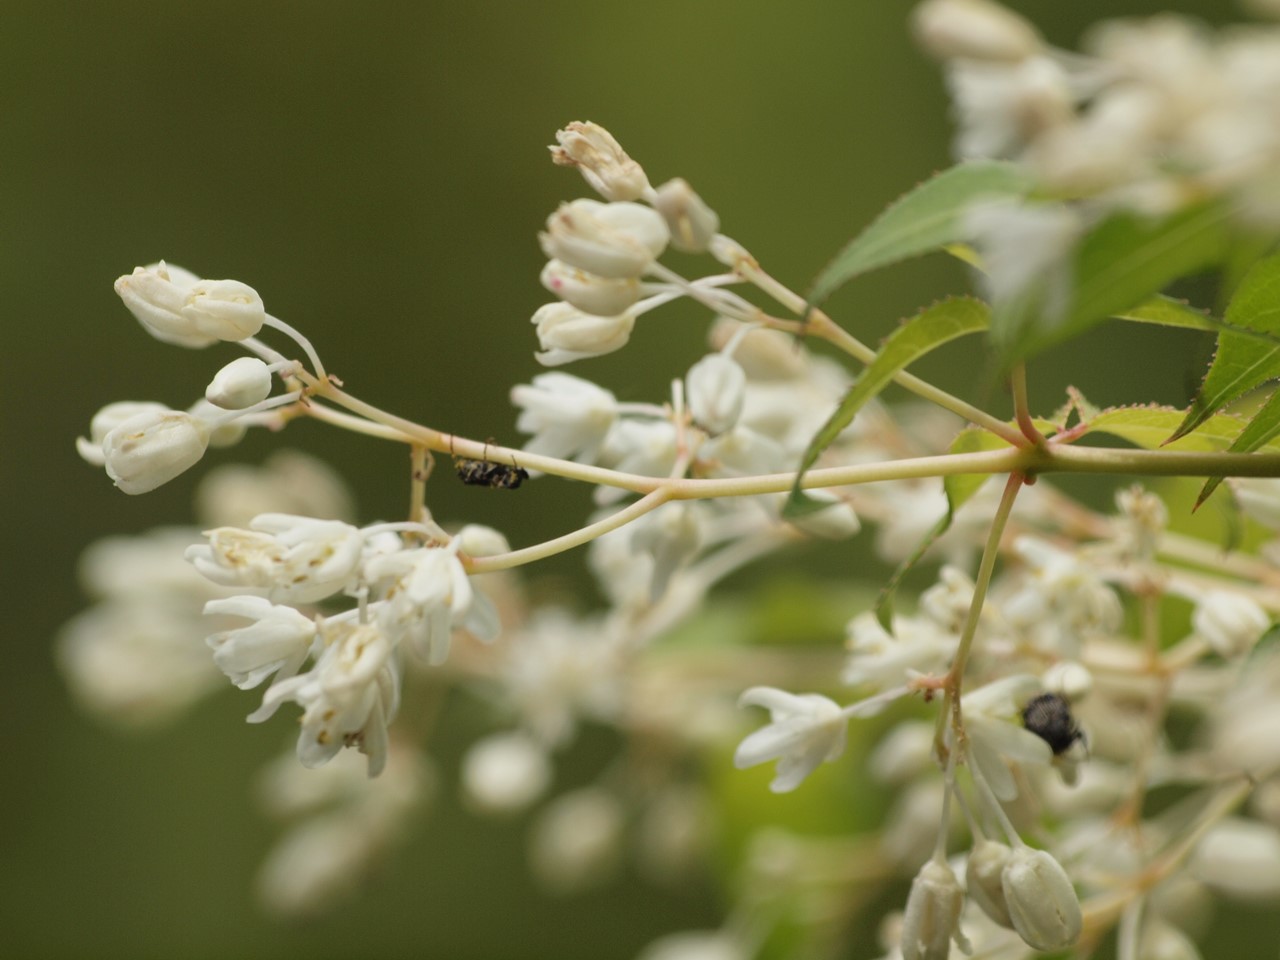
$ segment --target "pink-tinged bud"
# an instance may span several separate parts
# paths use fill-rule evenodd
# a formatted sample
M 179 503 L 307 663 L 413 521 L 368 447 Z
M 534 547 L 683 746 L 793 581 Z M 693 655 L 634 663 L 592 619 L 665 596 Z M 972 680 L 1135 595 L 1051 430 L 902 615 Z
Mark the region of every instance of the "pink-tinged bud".
M 543 251 L 549 257 L 604 278 L 635 278 L 641 276 L 664 250 L 669 238 L 669 231 L 661 215 L 648 207 L 633 203 L 602 203 L 592 200 L 580 199 L 563 205 L 547 220 L 547 231 L 539 236 Z
M 654 208 L 664 217 L 671 235 L 671 245 L 684 252 L 699 253 L 706 251 L 711 240 L 719 231 L 719 217 L 682 178 L 676 178 L 659 187 L 653 202 Z
M 157 488 L 187 470 L 203 457 L 209 442 L 209 427 L 201 420 L 185 412 L 162 409 L 144 412 L 131 417 L 109 432 L 103 440 L 102 449 L 107 473 L 119 488 L 127 494 L 141 494 Z
M 639 199 L 650 189 L 648 180 L 641 166 L 630 158 L 607 130 L 592 122 L 574 122 L 556 133 L 557 145 L 550 146 L 553 162 L 558 165 L 577 167 L 591 187 L 610 201 L 629 201 Z
M 582 312 L 599 316 L 615 316 L 622 313 L 635 304 L 642 294 L 639 278 L 603 278 L 572 267 L 560 260 L 552 259 L 545 266 L 539 279 L 546 289 Z

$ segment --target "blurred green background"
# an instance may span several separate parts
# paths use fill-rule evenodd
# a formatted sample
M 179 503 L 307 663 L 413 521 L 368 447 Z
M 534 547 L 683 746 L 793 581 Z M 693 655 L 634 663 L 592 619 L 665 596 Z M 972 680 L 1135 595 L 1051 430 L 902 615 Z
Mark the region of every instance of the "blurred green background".
M 114 278 L 161 257 L 208 276 L 239 278 L 260 290 L 270 310 L 310 335 L 330 368 L 358 395 L 435 426 L 516 443 L 507 388 L 538 373 L 529 316 L 544 300 L 535 232 L 558 202 L 588 192 L 577 174 L 551 166 L 544 147 L 568 120 L 593 119 L 611 129 L 656 182 L 682 175 L 720 212 L 724 231 L 747 245 L 776 276 L 801 289 L 829 256 L 891 199 L 948 162 L 946 104 L 938 73 L 908 42 L 905 0 L 570 2 L 92 2 L 4 2 L 0 42 L 0 191 L 3 303 L 0 392 L 3 565 L 11 596 L 0 704 L 9 738 L 0 838 L 0 954 L 6 957 L 251 958 L 287 957 L 628 958 L 661 930 L 718 923 L 715 892 L 659 893 L 635 883 L 564 902 L 540 895 L 524 877 L 522 824 L 478 822 L 452 802 L 454 744 L 440 744 L 443 793 L 412 841 L 360 902 L 302 926 L 266 920 L 251 900 L 250 879 L 273 831 L 257 814 L 249 782 L 288 737 L 289 725 L 243 726 L 255 697 L 227 690 L 163 733 L 123 735 L 100 727 L 72 706 L 50 658 L 56 627 L 85 604 L 72 572 L 78 551 L 96 537 L 188 520 L 197 470 L 149 496 L 129 499 L 74 454 L 73 441 L 101 405 L 125 397 L 188 405 L 231 351 L 183 352 L 145 337 L 111 292 Z M 1098 404 L 1150 399 L 1182 404 L 1209 351 L 1203 338 L 1108 328 L 1032 365 L 1033 400 L 1048 409 L 1073 382 Z M 407 494 L 403 451 L 299 422 L 285 438 L 257 437 L 209 462 L 256 461 L 281 443 L 321 454 L 357 489 L 362 521 L 399 518 Z M 667 383 L 701 353 L 706 321 L 697 311 L 674 309 L 645 317 L 626 351 L 572 368 L 630 400 L 661 400 Z M 437 516 L 495 524 L 518 546 L 565 531 L 585 513 L 586 489 L 545 482 L 509 498 L 445 483 L 431 492 Z M 834 315 L 872 342 L 902 316 L 967 282 L 956 266 L 935 259 L 861 280 L 831 303 Z M 1053 41 L 1067 46 L 1098 16 L 1171 9 L 1229 17 L 1224 0 L 1160 3 L 1076 0 L 1072 4 L 1023 2 Z M 973 374 L 986 364 L 977 342 L 961 344 L 921 367 L 949 387 L 1004 411 L 1003 392 Z M 581 576 L 581 556 L 566 556 L 543 571 L 568 583 Z

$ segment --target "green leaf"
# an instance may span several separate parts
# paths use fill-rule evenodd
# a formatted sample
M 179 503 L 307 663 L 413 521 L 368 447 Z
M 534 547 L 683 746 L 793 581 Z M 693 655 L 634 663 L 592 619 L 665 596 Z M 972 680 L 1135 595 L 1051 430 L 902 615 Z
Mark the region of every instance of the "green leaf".
M 1128 321 L 1208 331 L 1217 331 L 1225 325 L 1205 312 L 1195 309 L 1185 302 L 1164 296 L 1158 295 L 1132 308 L 1114 314 L 1114 318 Z
M 1280 344 L 1262 344 L 1242 334 L 1225 332 L 1219 335 L 1217 352 L 1193 403 L 1170 439 L 1176 439 L 1200 428 L 1203 422 L 1216 411 L 1245 393 L 1280 375 Z M 1231 326 L 1273 335 L 1280 334 L 1280 254 L 1259 261 L 1248 273 L 1226 309 L 1225 322 Z
M 851 386 L 841 402 L 811 441 L 802 459 L 792 492 L 783 513 L 784 517 L 794 517 L 831 506 L 802 494 L 801 483 L 804 475 L 850 423 L 861 408 L 884 389 L 896 374 L 912 362 L 939 346 L 961 336 L 987 329 L 990 315 L 987 305 L 973 298 L 959 297 L 942 301 L 925 309 L 898 327 L 885 342 L 874 359 L 861 373 Z
M 1025 171 L 1010 162 L 976 161 L 957 165 L 922 183 L 892 204 L 828 264 L 817 277 L 810 291 L 808 302 L 811 307 L 820 303 L 851 279 L 865 272 L 933 251 L 966 239 L 962 232 L 964 212 L 978 198 L 1021 196 L 1028 192 L 1032 183 Z
M 1118 437 L 1144 449 L 1166 449 L 1197 452 L 1221 452 L 1229 449 L 1246 428 L 1246 422 L 1242 418 L 1227 414 L 1217 414 L 1206 419 L 1196 432 L 1167 443 L 1168 432 L 1182 417 L 1182 412 L 1170 407 L 1145 406 L 1111 408 L 1090 419 L 1081 434 L 1104 433 Z M 1280 452 L 1280 442 L 1272 442 L 1274 437 L 1265 438 L 1255 449 L 1265 449 L 1271 452 Z
M 1280 434 L 1280 390 L 1271 396 L 1263 407 L 1255 414 L 1232 444 L 1228 448 L 1228 452 L 1253 452 Z M 1199 495 L 1193 508 L 1196 509 L 1207 500 L 1222 481 L 1223 477 L 1213 477 L 1206 482 Z
M 1091 230 L 1080 243 L 1072 264 L 1073 296 L 1068 305 L 1055 311 L 1046 308 L 1043 296 L 1022 299 L 1005 306 L 997 305 L 992 324 L 992 334 L 1001 347 L 1007 364 L 1078 334 L 1110 316 L 1129 311 L 1174 280 L 1196 272 L 1221 260 L 1227 250 L 1226 210 L 1218 205 L 1200 207 L 1157 221 L 1127 213 L 1113 215 Z

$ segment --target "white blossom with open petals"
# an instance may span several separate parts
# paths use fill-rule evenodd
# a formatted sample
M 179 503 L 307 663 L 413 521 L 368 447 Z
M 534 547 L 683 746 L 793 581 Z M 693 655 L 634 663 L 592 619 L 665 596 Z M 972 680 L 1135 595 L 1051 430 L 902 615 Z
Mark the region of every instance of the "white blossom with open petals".
M 207 602 L 204 608 L 205 614 L 220 614 L 251 619 L 254 623 L 248 626 L 213 634 L 208 637 L 208 645 L 214 652 L 214 663 L 241 689 L 249 689 L 258 685 L 275 673 L 276 682 L 295 675 L 306 659 L 317 631 L 316 623 L 291 607 L 273 604 L 261 596 L 236 596 Z
M 762 706 L 770 711 L 771 723 L 742 740 L 734 755 L 735 766 L 741 769 L 776 760 L 778 773 L 770 785 L 772 791 L 778 793 L 793 791 L 820 763 L 837 759 L 844 751 L 848 718 L 839 705 L 820 694 L 798 695 L 774 688 L 754 687 L 744 692 L 738 701 L 740 706 Z

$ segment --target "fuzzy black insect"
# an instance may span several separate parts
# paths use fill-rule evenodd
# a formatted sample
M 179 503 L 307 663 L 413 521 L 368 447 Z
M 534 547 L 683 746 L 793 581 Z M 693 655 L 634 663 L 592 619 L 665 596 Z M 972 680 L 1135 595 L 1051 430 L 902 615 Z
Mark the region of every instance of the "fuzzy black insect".
M 1047 742 L 1055 755 L 1061 755 L 1083 736 L 1072 715 L 1067 701 L 1059 695 L 1048 693 L 1035 697 L 1027 703 L 1022 713 L 1025 728 Z
M 500 489 L 516 489 L 530 476 L 526 470 L 517 466 L 473 459 L 455 458 L 454 466 L 459 478 L 464 484 Z

